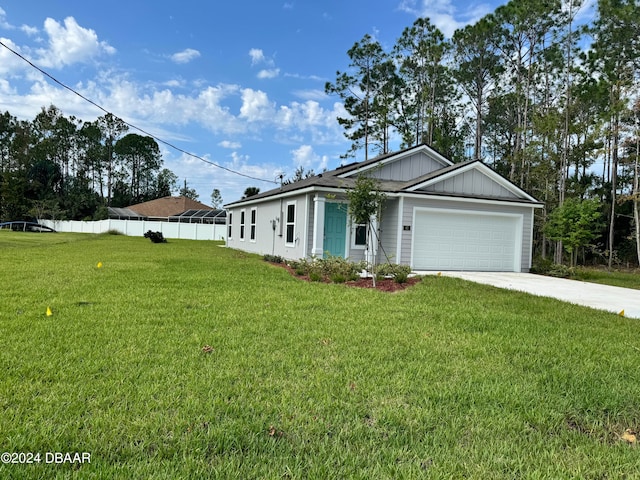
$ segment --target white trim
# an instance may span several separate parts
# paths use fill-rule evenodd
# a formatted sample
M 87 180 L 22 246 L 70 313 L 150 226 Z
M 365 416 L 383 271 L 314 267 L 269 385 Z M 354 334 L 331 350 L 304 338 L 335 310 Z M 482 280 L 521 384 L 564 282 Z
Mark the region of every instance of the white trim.
M 350 244 L 350 250 L 365 250 L 367 246 L 368 237 L 366 235 L 366 224 L 360 224 L 350 223 L 350 235 L 351 239 Z M 359 245 L 355 244 L 356 238 L 356 229 L 361 226 L 365 227 L 365 244 Z
M 297 204 L 297 200 L 293 200 L 295 201 L 286 202 L 285 206 L 284 219 L 285 233 L 284 231 L 285 246 L 295 247 L 296 241 L 296 227 L 297 223 L 296 221 L 298 213 Z M 288 222 L 288 211 L 290 204 L 294 206 L 293 222 Z M 293 237 L 292 241 L 290 242 L 287 241 L 288 231 L 288 225 L 293 225 L 292 233 Z
M 480 203 L 498 205 L 510 205 L 523 207 L 540 208 L 544 208 L 544 204 L 534 199 L 532 201 L 533 203 L 507 199 L 501 200 L 486 199 L 474 197 L 465 197 L 451 196 L 427 192 L 421 193 L 414 193 L 408 191 L 394 192 L 383 191 L 389 198 L 400 198 L 404 197 L 411 198 L 421 198 L 438 199 L 454 201 Z M 266 202 L 279 199 L 281 200 L 287 197 L 300 195 L 308 193 L 345 193 L 348 189 L 336 187 L 329 187 L 314 186 L 281 194 L 277 194 L 250 202 L 243 202 L 235 204 L 230 208 L 224 207 L 229 210 L 247 206 L 254 203 Z
M 232 232 L 233 222 L 233 211 L 229 211 L 227 217 L 227 226 L 226 230 L 227 234 L 227 242 L 233 239 Z
M 532 210 L 530 214 L 531 220 L 530 226 L 529 243 L 529 257 L 527 261 L 527 269 L 531 269 L 532 264 L 533 248 L 533 238 L 534 222 L 534 218 L 535 216 L 533 211 Z
M 485 199 L 473 197 L 462 197 L 433 194 L 424 194 L 399 192 L 401 193 L 387 193 L 387 197 L 399 197 L 427 199 L 432 200 L 451 201 L 469 203 L 508 206 L 536 208 L 544 208 L 544 204 L 538 203 L 530 203 L 514 201 Z
M 327 187 L 315 185 L 282 193 L 278 193 L 257 199 L 252 199 L 253 197 L 244 201 L 239 201 L 229 204 L 224 205 L 224 209 L 233 209 L 243 207 L 257 203 L 268 202 L 277 199 L 282 199 L 294 196 L 301 196 L 305 194 L 317 192 L 324 193 L 344 193 L 347 189 L 339 187 Z
M 310 196 L 305 194 L 304 224 L 305 228 L 303 230 L 303 250 L 301 258 L 307 258 L 308 242 L 309 219 L 310 201 Z
M 511 182 L 501 176 L 482 163 L 480 162 L 474 162 L 455 170 L 420 183 L 409 188 L 406 190 L 412 192 L 444 181 L 462 174 L 471 170 L 477 170 L 491 179 L 517 197 L 526 199 L 532 201 L 536 201 L 535 199 Z
M 240 223 L 239 240 L 243 242 L 245 241 L 246 235 L 246 209 L 241 209 L 240 212 Z
M 403 226 L 404 197 L 400 197 L 397 215 L 397 220 L 398 224 L 397 228 L 397 232 L 396 259 L 395 263 L 400 264 L 401 262 L 402 248 Z
M 325 214 L 325 207 L 326 199 L 323 195 L 316 194 L 313 199 L 314 203 L 314 214 L 313 235 L 311 255 L 321 258 L 323 256 L 324 246 L 324 236 Z
M 250 208 L 249 223 L 249 241 L 256 244 L 257 230 L 257 206 Z M 254 214 L 255 211 L 255 216 Z
M 420 207 L 416 206 L 413 208 L 412 223 L 411 254 L 411 267 L 414 268 L 415 236 L 416 213 L 421 212 L 447 213 L 453 215 L 466 215 L 489 216 L 498 216 L 515 218 L 516 222 L 515 248 L 514 261 L 514 272 L 521 272 L 523 232 L 523 222 L 524 214 L 467 210 L 449 209 L 445 209 L 428 207 Z

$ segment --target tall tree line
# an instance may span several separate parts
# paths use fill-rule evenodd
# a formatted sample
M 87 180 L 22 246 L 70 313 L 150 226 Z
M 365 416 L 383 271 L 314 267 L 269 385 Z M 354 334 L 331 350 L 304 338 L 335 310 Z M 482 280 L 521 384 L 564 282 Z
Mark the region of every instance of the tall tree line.
M 169 195 L 176 189 L 177 177 L 170 171 L 162 168 L 163 162 L 158 144 L 153 138 L 129 132 L 126 124 L 112 114 L 106 114 L 92 122 L 64 116 L 54 105 L 41 110 L 31 122 L 19 120 L 7 112 L 0 114 L 0 219 L 4 221 L 34 217 L 51 217 L 61 219 L 80 219 L 105 218 L 107 206 L 121 207 Z
M 582 257 L 614 262 L 640 260 L 638 155 L 640 151 L 640 5 L 634 0 L 598 0 L 596 18 L 588 24 L 580 23 L 578 15 L 586 0 L 512 0 L 476 23 L 457 30 L 449 40 L 426 18 L 420 18 L 402 32 L 395 45 L 387 50 L 367 34 L 348 51 L 349 65 L 344 71 L 337 71 L 336 81 L 326 83 L 325 92 L 341 97 L 348 115 L 338 119 L 352 145 L 345 158 L 363 149 L 365 155 L 388 152 L 391 145 L 402 148 L 426 142 L 454 161 L 481 160 L 546 204 L 536 219 L 536 254 L 554 259 L 558 262 L 578 259 L 575 242 L 558 233 L 561 229 L 546 227 L 552 211 L 556 220 L 562 212 L 582 208 L 591 212 L 594 200 L 598 204 L 599 220 L 587 225 L 589 244 L 580 245 Z M 572 199 L 571 207 L 562 208 L 567 199 Z

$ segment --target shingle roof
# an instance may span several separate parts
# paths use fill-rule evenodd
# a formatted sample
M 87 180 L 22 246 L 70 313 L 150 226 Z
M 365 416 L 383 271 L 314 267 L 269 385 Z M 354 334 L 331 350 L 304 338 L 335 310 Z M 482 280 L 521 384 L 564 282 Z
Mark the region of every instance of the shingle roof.
M 213 210 L 213 208 L 202 203 L 183 196 L 176 197 L 169 196 L 129 206 L 128 208 L 142 215 L 150 217 L 167 217 L 181 213 L 191 209 L 196 210 Z
M 225 207 L 232 206 L 246 202 L 258 200 L 286 193 L 313 187 L 347 189 L 353 188 L 355 183 L 355 177 L 343 177 L 344 174 L 374 164 L 381 162 L 390 157 L 398 155 L 417 147 L 412 147 L 400 151 L 384 154 L 362 162 L 357 162 L 294 182 L 262 193 L 227 204 Z M 449 165 L 409 181 L 399 181 L 383 180 L 379 181 L 380 190 L 387 193 L 396 193 L 404 191 L 415 185 L 434 179 L 477 162 L 482 163 L 478 160 L 470 160 L 463 162 Z M 516 201 L 502 198 L 501 201 Z M 429 195 L 440 195 L 430 191 Z M 416 194 L 427 192 L 410 192 Z M 453 194 L 453 196 L 463 196 L 465 195 Z M 485 198 L 477 195 L 474 198 Z

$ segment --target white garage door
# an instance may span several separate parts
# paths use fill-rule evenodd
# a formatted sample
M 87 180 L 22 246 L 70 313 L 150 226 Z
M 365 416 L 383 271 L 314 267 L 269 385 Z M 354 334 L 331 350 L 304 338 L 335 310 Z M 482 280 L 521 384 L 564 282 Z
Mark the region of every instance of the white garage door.
M 414 214 L 413 251 L 412 265 L 415 270 L 445 270 L 490 271 L 520 271 L 522 215 L 506 215 L 431 209 L 416 209 Z

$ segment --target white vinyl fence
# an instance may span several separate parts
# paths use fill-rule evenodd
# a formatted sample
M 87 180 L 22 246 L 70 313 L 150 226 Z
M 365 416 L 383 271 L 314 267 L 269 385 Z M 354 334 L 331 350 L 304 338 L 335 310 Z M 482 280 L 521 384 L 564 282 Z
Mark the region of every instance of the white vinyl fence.
M 148 230 L 161 232 L 165 238 L 200 240 L 225 240 L 226 225 L 189 223 L 153 221 L 121 220 L 109 219 L 98 221 L 65 221 L 39 220 L 39 223 L 61 232 L 88 233 L 100 234 L 111 230 L 116 230 L 127 236 L 143 236 Z

